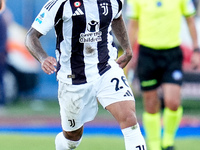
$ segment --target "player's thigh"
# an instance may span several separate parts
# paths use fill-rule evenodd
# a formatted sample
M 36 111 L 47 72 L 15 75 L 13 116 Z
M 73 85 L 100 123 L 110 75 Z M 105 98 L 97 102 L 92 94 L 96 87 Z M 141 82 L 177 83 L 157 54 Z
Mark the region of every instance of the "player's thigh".
M 133 95 L 132 90 L 129 85 L 123 71 L 124 70 L 117 66 L 113 68 L 112 68 L 106 72 L 96 84 L 97 93 L 97 97 L 100 103 L 104 108 L 109 105 L 118 102 L 123 101 L 130 100 L 134 101 L 135 100 Z
M 135 115 L 135 100 L 131 89 L 129 85 L 122 69 L 117 66 L 114 68 L 112 68 L 103 75 L 97 86 L 97 97 L 101 105 L 109 111 L 116 119 L 119 123 L 121 127 L 122 128 L 127 127 L 136 124 L 134 124 L 136 120 Z

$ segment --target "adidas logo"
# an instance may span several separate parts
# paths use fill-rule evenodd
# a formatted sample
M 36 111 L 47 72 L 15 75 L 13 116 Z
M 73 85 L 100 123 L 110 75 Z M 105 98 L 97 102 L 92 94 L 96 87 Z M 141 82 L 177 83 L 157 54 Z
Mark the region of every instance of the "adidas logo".
M 73 16 L 84 15 L 83 11 L 79 8 L 76 8 L 78 9 L 74 12 Z
M 133 96 L 129 90 L 127 90 L 127 91 L 124 95 L 124 97 L 129 96 Z

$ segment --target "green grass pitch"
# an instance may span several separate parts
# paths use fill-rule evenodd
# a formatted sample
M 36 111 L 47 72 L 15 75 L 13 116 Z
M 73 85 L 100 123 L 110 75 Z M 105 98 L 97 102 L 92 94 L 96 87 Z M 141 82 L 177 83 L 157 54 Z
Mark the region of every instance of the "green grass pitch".
M 41 135 L 35 134 L 31 135 L 27 134 L 2 134 L 1 132 L 0 137 L 0 149 L 3 150 L 55 150 L 54 140 L 55 136 L 56 135 Z M 92 136 L 85 135 L 87 136 L 84 136 L 82 141 L 78 148 L 75 150 L 125 150 L 124 146 L 124 142 L 122 137 L 108 136 L 100 136 L 96 135 Z M 188 138 L 180 138 L 176 139 L 176 150 L 199 150 L 200 148 L 200 138 L 190 138 L 186 137 Z

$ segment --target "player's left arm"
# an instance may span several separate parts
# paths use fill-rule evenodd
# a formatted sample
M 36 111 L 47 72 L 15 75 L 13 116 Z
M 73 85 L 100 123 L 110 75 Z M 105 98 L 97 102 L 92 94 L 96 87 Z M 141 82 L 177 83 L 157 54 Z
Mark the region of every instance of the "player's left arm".
M 124 68 L 128 63 L 131 60 L 132 56 L 132 51 L 129 40 L 126 28 L 124 21 L 122 17 L 122 15 L 118 18 L 113 20 L 112 25 L 112 30 L 116 37 L 120 45 L 124 51 L 123 55 L 122 55 L 118 58 L 116 62 L 118 63 L 121 68 Z
M 191 64 L 193 69 L 195 69 L 200 68 L 200 49 L 198 43 L 198 37 L 196 28 L 195 24 L 195 20 L 193 16 L 188 16 L 190 17 L 186 17 L 186 21 L 188 26 L 192 41 L 193 47 L 193 54 L 191 60 Z

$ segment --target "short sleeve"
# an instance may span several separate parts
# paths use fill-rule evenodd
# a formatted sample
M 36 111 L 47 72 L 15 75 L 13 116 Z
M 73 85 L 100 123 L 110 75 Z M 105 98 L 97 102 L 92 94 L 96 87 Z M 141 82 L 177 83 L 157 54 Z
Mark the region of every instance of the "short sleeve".
M 187 17 L 188 16 L 194 15 L 196 10 L 195 9 L 194 4 L 192 0 L 181 0 L 182 4 L 181 3 L 182 14 Z
M 126 17 L 127 16 L 129 18 L 134 19 L 138 19 L 139 17 L 139 6 L 137 0 L 127 0 Z
M 118 0 L 119 6 L 119 10 L 116 16 L 115 15 L 115 19 L 119 18 L 121 16 L 122 12 L 122 8 L 124 4 L 124 0 Z
M 60 1 L 51 0 L 47 2 L 43 7 L 38 15 L 35 19 L 32 25 L 32 29 L 33 28 L 40 32 L 41 34 L 46 35 L 48 32 L 49 31 L 53 28 L 55 23 L 54 22 L 56 14 L 59 8 L 60 5 L 61 4 L 59 3 L 63 1 Z M 54 3 L 52 2 L 54 1 Z

